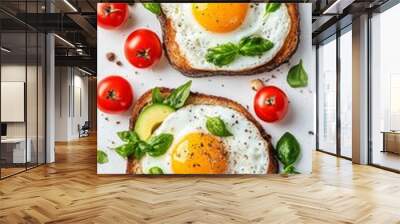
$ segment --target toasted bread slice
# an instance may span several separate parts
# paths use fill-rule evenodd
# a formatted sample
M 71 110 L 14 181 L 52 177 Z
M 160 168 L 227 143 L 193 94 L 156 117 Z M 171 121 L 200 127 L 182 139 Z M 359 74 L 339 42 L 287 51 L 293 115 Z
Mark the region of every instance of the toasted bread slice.
M 280 50 L 273 59 L 266 63 L 259 66 L 241 70 L 234 71 L 220 70 L 201 70 L 193 68 L 181 52 L 178 45 L 175 40 L 176 32 L 170 19 L 166 17 L 164 13 L 163 13 L 158 17 L 161 24 L 163 35 L 163 39 L 166 55 L 171 65 L 185 75 L 191 77 L 198 77 L 220 75 L 225 75 L 229 76 L 238 75 L 251 75 L 274 70 L 275 68 L 288 61 L 295 52 L 298 46 L 300 31 L 300 19 L 298 11 L 298 7 L 296 3 L 285 3 L 287 7 L 291 22 L 291 27 L 284 43 Z
M 274 154 L 274 149 L 271 143 L 271 137 L 265 131 L 262 127 L 254 118 L 243 106 L 236 102 L 226 98 L 222 97 L 208 95 L 199 93 L 195 93 L 191 92 L 189 97 L 184 105 L 217 105 L 227 107 L 236 111 L 243 115 L 251 122 L 256 126 L 262 136 L 268 144 L 267 151 L 269 159 L 269 162 L 266 169 L 268 174 L 278 173 L 278 163 Z M 132 110 L 130 122 L 130 129 L 133 130 L 135 126 L 135 123 L 142 109 L 152 101 L 152 94 L 150 89 L 140 97 L 137 101 Z M 139 166 L 139 161 L 132 157 L 129 157 L 128 160 L 126 174 L 142 174 Z M 165 88 L 160 88 L 161 93 L 164 97 L 169 95 L 173 89 Z

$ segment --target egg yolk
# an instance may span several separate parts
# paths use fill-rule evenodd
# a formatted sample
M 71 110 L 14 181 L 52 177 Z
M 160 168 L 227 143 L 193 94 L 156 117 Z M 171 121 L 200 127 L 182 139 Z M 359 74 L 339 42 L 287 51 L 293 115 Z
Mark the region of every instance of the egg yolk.
M 172 170 L 177 174 L 220 174 L 225 173 L 227 166 L 227 155 L 222 142 L 219 138 L 209 134 L 203 133 L 190 133 L 183 137 L 174 147 L 172 153 L 172 157 L 171 162 Z
M 243 22 L 247 14 L 248 7 L 248 3 L 192 3 L 192 12 L 197 22 L 208 31 L 220 33 L 224 33 L 232 31 L 238 28 Z

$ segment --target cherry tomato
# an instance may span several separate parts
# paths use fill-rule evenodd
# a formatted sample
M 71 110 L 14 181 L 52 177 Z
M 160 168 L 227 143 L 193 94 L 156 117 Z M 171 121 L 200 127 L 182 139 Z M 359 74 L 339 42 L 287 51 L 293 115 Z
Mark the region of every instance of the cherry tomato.
M 126 40 L 124 48 L 125 56 L 132 65 L 138 68 L 145 68 L 149 67 L 158 61 L 161 57 L 162 53 L 162 49 L 161 42 L 156 33 L 150 30 L 146 29 L 138 29 L 131 33 Z
M 121 26 L 127 21 L 129 13 L 128 4 L 126 3 L 98 3 L 97 6 L 97 24 L 101 27 L 105 29 L 115 29 Z
M 288 99 L 286 95 L 282 90 L 277 87 L 273 86 L 265 86 L 258 90 L 255 96 L 254 101 L 254 108 L 255 112 L 260 119 L 267 122 L 275 122 L 280 120 L 284 118 L 287 113 L 288 109 Z
M 120 113 L 125 111 L 129 109 L 132 103 L 133 97 L 133 92 L 131 86 L 127 80 L 119 76 L 113 76 L 109 76 L 100 81 L 97 86 L 97 107 L 102 111 L 108 113 Z

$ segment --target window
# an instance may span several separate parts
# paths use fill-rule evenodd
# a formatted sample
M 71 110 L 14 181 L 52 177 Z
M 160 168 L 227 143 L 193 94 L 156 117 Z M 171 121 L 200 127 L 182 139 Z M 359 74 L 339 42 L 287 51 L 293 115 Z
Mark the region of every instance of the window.
M 400 45 L 398 41 L 400 37 L 398 30 L 393 28 L 398 26 L 398 21 L 400 21 L 400 6 L 399 4 L 379 14 L 375 14 L 371 19 L 371 61 L 371 95 L 370 102 L 371 106 L 370 117 L 371 122 L 370 129 L 372 145 L 370 157 L 372 164 L 400 171 L 400 105 L 398 97 L 400 94 L 400 72 L 399 59 Z
M 335 35 L 329 38 L 319 45 L 318 52 L 318 149 L 338 156 L 350 159 L 352 156 L 352 26 L 350 25 L 339 32 L 340 36 Z
M 318 51 L 318 98 L 318 112 L 319 116 L 318 129 L 318 149 L 327 152 L 336 154 L 337 143 L 336 139 L 336 80 L 337 74 L 336 67 L 336 38 L 332 38 L 334 39 L 324 44 L 319 46 Z
M 342 35 L 340 37 L 340 145 L 340 155 L 345 157 L 352 158 L 352 35 L 351 26 L 347 28 L 348 30 L 344 30 Z

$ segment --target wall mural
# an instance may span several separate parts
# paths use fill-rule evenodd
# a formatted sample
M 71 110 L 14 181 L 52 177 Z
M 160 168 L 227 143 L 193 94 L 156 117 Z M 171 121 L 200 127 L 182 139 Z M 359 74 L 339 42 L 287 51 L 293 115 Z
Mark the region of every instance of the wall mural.
M 314 126 L 315 104 L 315 78 L 313 66 L 311 37 L 311 4 L 305 3 L 137 3 L 130 5 L 123 3 L 98 3 L 98 135 L 97 174 L 279 174 L 311 173 L 312 150 L 315 146 Z

